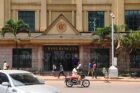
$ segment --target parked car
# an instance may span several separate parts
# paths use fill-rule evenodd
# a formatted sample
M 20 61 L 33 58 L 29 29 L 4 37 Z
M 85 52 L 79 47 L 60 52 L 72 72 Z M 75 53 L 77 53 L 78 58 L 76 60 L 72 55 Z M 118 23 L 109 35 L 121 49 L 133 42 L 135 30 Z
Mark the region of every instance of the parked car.
M 40 80 L 33 74 L 31 72 L 19 70 L 0 70 L 0 93 L 59 93 L 59 91 L 55 88 L 46 84 Z

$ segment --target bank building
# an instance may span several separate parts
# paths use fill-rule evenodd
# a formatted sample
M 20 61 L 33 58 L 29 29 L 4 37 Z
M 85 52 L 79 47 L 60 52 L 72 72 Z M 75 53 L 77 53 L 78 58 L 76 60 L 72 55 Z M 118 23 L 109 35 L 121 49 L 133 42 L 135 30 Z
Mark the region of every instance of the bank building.
M 52 65 L 55 64 L 57 69 L 59 69 L 59 64 L 62 63 L 65 71 L 71 71 L 75 64 L 81 63 L 83 68 L 87 69 L 87 64 L 95 60 L 99 69 L 99 70 L 104 67 L 109 67 L 112 62 L 111 54 L 112 56 L 111 43 L 111 38 L 104 40 L 103 44 L 99 43 L 98 36 L 93 34 L 96 32 L 97 28 L 111 26 L 111 19 L 110 12 L 114 13 L 115 17 L 114 20 L 114 24 L 118 25 L 118 26 L 126 24 L 128 29 L 135 30 L 140 30 L 140 0 L 0 0 L 0 30 L 4 26 L 6 21 L 10 18 L 14 20 L 22 20 L 29 25 L 31 34 L 30 38 L 26 33 L 18 33 L 17 37 L 20 41 L 16 44 L 12 34 L 7 32 L 4 37 L 0 34 L 0 65 L 2 66 L 4 60 L 8 63 L 12 69 L 20 68 L 21 69 L 26 69 L 31 71 L 34 70 L 44 72 L 48 72 L 52 70 Z M 121 52 L 121 56 L 117 56 L 117 66 L 119 71 L 127 71 L 128 69 L 132 71 L 140 71 L 140 50 L 138 47 L 136 51 L 132 53 L 134 54 L 130 54 L 122 55 L 126 52 L 124 51 Z M 118 32 L 121 34 L 130 32 L 125 30 Z M 128 57 L 125 55 L 131 55 Z

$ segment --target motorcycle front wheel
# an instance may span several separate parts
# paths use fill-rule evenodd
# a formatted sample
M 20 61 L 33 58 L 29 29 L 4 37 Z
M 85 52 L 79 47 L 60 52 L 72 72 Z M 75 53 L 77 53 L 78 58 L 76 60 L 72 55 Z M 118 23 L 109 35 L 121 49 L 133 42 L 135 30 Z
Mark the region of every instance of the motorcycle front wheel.
M 90 85 L 90 81 L 86 79 L 82 80 L 82 86 L 85 87 L 89 87 Z
M 68 87 L 72 87 L 73 86 L 73 82 L 72 84 L 71 80 L 67 80 L 66 83 L 67 88 Z

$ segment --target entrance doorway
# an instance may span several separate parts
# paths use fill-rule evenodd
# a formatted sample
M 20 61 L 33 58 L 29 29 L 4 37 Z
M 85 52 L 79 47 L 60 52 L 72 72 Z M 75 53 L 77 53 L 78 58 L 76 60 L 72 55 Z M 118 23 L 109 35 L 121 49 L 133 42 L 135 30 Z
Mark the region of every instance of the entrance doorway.
M 97 67 L 102 69 L 104 67 L 109 68 L 109 49 L 107 48 L 92 48 L 91 51 L 90 55 L 91 53 L 90 57 L 91 55 L 91 59 L 90 59 L 92 63 L 93 58 L 97 64 Z
M 59 70 L 59 64 L 62 64 L 65 71 L 71 71 L 73 69 L 74 65 L 77 65 L 78 64 L 79 54 L 79 47 L 77 46 L 44 46 L 43 51 L 44 49 L 44 70 L 46 71 L 50 71 L 52 70 L 52 66 L 53 64 L 56 65 L 56 70 Z

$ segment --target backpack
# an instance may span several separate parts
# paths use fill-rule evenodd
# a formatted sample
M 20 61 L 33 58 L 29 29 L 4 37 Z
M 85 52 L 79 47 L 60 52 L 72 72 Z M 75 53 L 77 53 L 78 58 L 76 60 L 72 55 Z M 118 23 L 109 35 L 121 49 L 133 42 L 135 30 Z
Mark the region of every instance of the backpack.
M 93 64 L 91 62 L 90 64 L 90 68 L 93 68 Z

